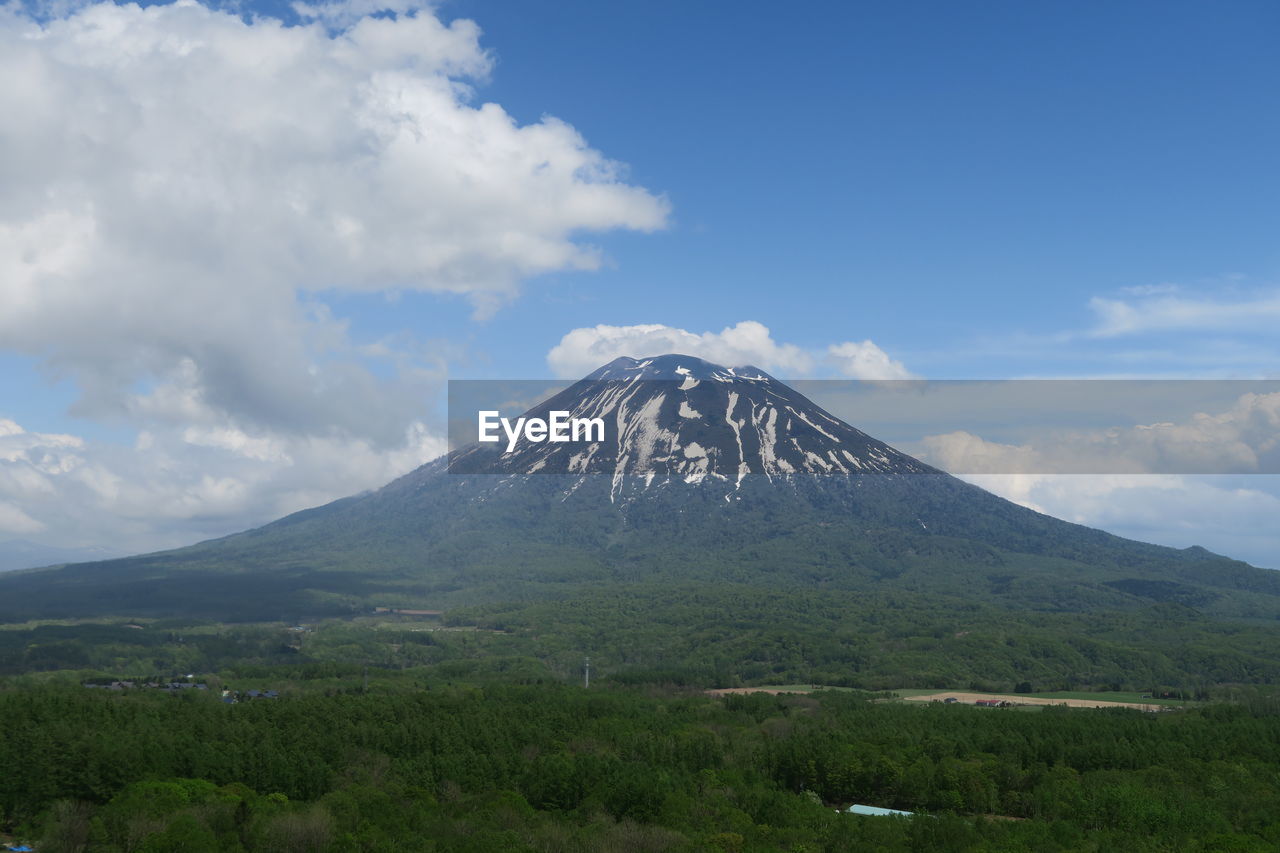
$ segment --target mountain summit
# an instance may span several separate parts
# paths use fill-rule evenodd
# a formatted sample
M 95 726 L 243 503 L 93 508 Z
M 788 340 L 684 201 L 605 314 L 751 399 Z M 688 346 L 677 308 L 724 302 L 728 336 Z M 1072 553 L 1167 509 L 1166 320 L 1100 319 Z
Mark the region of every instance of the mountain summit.
M 571 418 L 602 420 L 604 440 L 590 443 L 518 442 L 513 450 L 503 453 L 499 447 L 474 444 L 457 451 L 450 460 L 451 473 L 562 474 L 566 475 L 609 474 L 620 486 L 627 478 L 640 477 L 646 486 L 680 481 L 691 485 L 707 479 L 739 485 L 750 475 L 759 474 L 770 480 L 796 474 L 936 474 L 940 472 L 844 423 L 783 383 L 756 367 L 724 367 L 687 355 L 666 355 L 648 359 L 618 358 L 526 413 L 527 418 L 546 418 L 551 411 L 567 412 Z
M 682 354 L 646 359 L 617 359 L 524 413 L 525 420 L 550 417 L 554 411 L 601 422 L 602 433 L 580 441 L 537 441 L 527 433 L 508 449 L 505 442 L 467 444 L 376 491 L 291 515 L 264 527 L 174 551 L 0 576 L 0 620 L 99 615 L 195 615 L 226 620 L 275 620 L 364 613 L 377 604 L 438 610 L 486 603 L 547 601 L 645 587 L 667 589 L 683 584 L 811 595 L 914 595 L 947 602 L 944 612 L 971 605 L 1078 613 L 1173 605 L 1219 616 L 1280 619 L 1280 575 L 1193 548 L 1178 550 L 1132 541 L 1033 512 L 921 463 L 845 423 L 756 367 L 725 368 Z

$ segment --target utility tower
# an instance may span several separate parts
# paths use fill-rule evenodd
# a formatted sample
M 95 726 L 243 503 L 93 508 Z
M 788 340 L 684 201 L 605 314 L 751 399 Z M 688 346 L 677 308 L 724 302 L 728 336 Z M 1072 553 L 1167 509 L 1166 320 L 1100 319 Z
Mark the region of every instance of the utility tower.
M 590 678 L 590 661 L 589 657 L 584 657 L 584 689 L 589 688 Z

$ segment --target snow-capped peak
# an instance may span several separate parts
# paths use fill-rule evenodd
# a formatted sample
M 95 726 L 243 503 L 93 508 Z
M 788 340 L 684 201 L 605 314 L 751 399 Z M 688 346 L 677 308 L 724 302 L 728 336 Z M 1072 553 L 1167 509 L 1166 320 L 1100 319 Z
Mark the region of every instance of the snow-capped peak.
M 455 452 L 449 468 L 456 473 L 610 475 L 618 485 L 633 477 L 649 483 L 720 481 L 736 488 L 747 476 L 784 477 L 802 474 L 840 475 L 934 473 L 933 469 L 844 423 L 783 383 L 753 366 L 723 367 L 692 356 L 673 354 L 644 359 L 618 358 L 526 413 L 525 418 L 546 418 L 550 411 L 568 412 L 570 417 L 604 421 L 604 441 L 555 443 L 518 440 L 508 453 L 474 445 Z

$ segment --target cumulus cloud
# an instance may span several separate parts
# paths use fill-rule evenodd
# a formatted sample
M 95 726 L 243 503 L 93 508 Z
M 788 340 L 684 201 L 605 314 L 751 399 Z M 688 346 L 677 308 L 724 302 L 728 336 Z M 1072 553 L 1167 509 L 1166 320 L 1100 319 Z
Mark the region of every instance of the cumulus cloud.
M 404 427 L 405 412 L 382 402 L 394 396 L 354 359 L 345 326 L 306 296 L 312 292 L 422 291 L 463 295 L 487 311 L 514 297 L 523 278 L 552 270 L 591 269 L 601 262 L 597 250 L 572 238 L 585 230 L 661 228 L 666 202 L 623 180 L 623 168 L 589 147 L 571 126 L 552 118 L 521 127 L 496 103 L 475 104 L 469 82 L 489 72 L 490 60 L 471 21 L 443 22 L 428 12 L 376 18 L 359 16 L 335 34 L 318 24 L 288 27 L 268 18 L 251 20 L 181 0 L 156 7 L 97 3 L 41 24 L 10 5 L 0 10 L 0 75 L 14 83 L 0 91 L 0 301 L 0 346 L 38 356 L 86 389 L 82 411 L 95 415 L 128 405 L 136 382 L 181 374 L 208 407 L 252 422 L 296 431 L 334 422 L 357 434 Z
M 827 356 L 843 376 L 863 380 L 899 380 L 916 378 L 901 362 L 893 359 L 871 340 L 865 340 L 861 342 L 846 342 L 828 347 Z
M 0 9 L 0 156 L 0 348 L 36 358 L 44 371 L 80 389 L 72 414 L 141 430 L 137 447 L 122 447 L 24 431 L 10 422 L 0 447 L 0 531 L 42 532 L 48 544 L 100 544 L 141 549 L 232 530 L 386 481 L 444 447 L 423 424 L 445 377 L 444 359 L 411 340 L 358 341 L 325 304 L 329 295 L 421 292 L 468 299 L 482 315 L 517 297 L 523 279 L 549 271 L 594 269 L 603 259 L 582 235 L 614 229 L 653 230 L 666 225 L 666 200 L 627 182 L 624 167 L 595 150 L 566 122 L 550 117 L 522 126 L 496 104 L 479 102 L 472 86 L 486 79 L 493 64 L 472 21 L 446 21 L 406 0 L 297 4 L 301 26 L 180 0 L 166 5 L 44 4 L 36 15 L 15 3 Z
M 754 321 L 742 321 L 719 332 L 695 333 L 662 324 L 645 324 L 626 326 L 600 325 L 572 330 L 548 353 L 547 362 L 557 376 L 571 378 L 579 377 L 618 357 L 626 356 L 640 358 L 670 353 L 686 354 L 729 366 L 752 364 L 763 369 L 798 372 L 809 370 L 813 359 L 798 346 L 776 342 L 767 326 Z
M 65 547 L 105 546 L 116 552 L 134 552 L 186 543 L 239 530 L 288 513 L 382 485 L 394 477 L 444 452 L 444 443 L 418 422 L 409 426 L 400 449 L 390 452 L 358 440 L 275 434 L 249 434 L 228 423 L 216 428 L 194 427 L 183 430 L 142 431 L 133 448 L 83 440 L 74 436 L 29 432 L 10 420 L 0 420 L 0 534 L 40 534 Z
M 769 371 L 792 375 L 810 372 L 821 362 L 834 365 L 846 376 L 871 379 L 890 379 L 907 378 L 911 375 L 901 363 L 893 360 L 871 341 L 832 345 L 821 359 L 800 346 L 775 340 L 769 328 L 757 321 L 743 321 L 719 331 L 698 333 L 660 324 L 621 326 L 600 325 L 572 330 L 547 354 L 547 363 L 558 377 L 577 378 L 620 356 L 639 358 L 670 353 L 686 354 L 728 366 L 753 365 Z
M 415 12 L 426 4 L 413 0 L 333 0 L 329 2 L 293 2 L 289 7 L 302 21 L 318 21 L 334 28 L 346 28 L 365 17 L 379 13 L 401 15 Z

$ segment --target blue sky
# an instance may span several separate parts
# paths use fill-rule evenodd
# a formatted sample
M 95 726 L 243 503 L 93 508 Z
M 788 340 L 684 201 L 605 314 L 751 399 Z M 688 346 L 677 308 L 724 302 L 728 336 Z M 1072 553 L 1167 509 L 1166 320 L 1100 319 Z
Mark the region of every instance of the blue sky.
M 391 0 L 392 12 L 364 18 L 368 4 L 199 6 L 79 4 L 8 9 L 0 19 L 0 72 L 26 83 L 0 97 L 0 177 L 14 187 L 0 213 L 0 425 L 0 532 L 0 537 L 134 552 L 219 535 L 385 481 L 442 449 L 438 417 L 444 379 L 572 376 L 613 355 L 677 346 L 707 357 L 751 361 L 782 377 L 961 378 L 1074 377 L 1259 378 L 1280 374 L 1275 326 L 1280 322 L 1280 63 L 1273 48 L 1280 10 L 1274 3 L 808 4 L 450 0 L 432 8 Z M 1270 477 L 1226 485 L 1184 479 L 1066 485 L 1059 480 L 984 483 L 1012 498 L 1064 516 L 1176 545 L 1188 537 L 1225 551 L 1280 508 Z M 1248 545 L 1248 558 L 1280 566 L 1280 539 Z M 1205 505 L 1238 507 L 1235 522 L 1205 519 Z
M 1195 372 L 1178 357 L 1185 345 L 1205 348 L 1204 370 L 1221 370 L 1240 341 L 1162 335 L 1138 342 L 1043 346 L 1040 338 L 1093 325 L 1088 300 L 1133 287 L 1175 284 L 1201 295 L 1232 300 L 1274 284 L 1278 265 L 1276 150 L 1280 150 L 1280 76 L 1271 39 L 1280 16 L 1274 4 L 984 4 L 981 11 L 952 4 L 753 4 L 617 3 L 602 15 L 598 4 L 457 2 L 441 11 L 476 18 L 498 58 L 491 83 L 480 90 L 526 122 L 546 112 L 567 118 L 598 148 L 630 165 L 633 180 L 672 199 L 672 225 L 666 233 L 604 239 L 616 267 L 588 275 L 560 275 L 533 282 L 519 307 L 473 333 L 503 372 L 543 355 L 529 328 L 656 322 L 703 330 L 761 318 L 780 339 L 816 346 L 854 336 L 869 337 L 924 375 L 953 377 L 1142 371 L 1178 374 Z M 1120 367 L 1109 355 L 1153 351 L 1146 363 Z M 1224 369 L 1247 375 L 1276 366 L 1251 359 Z

